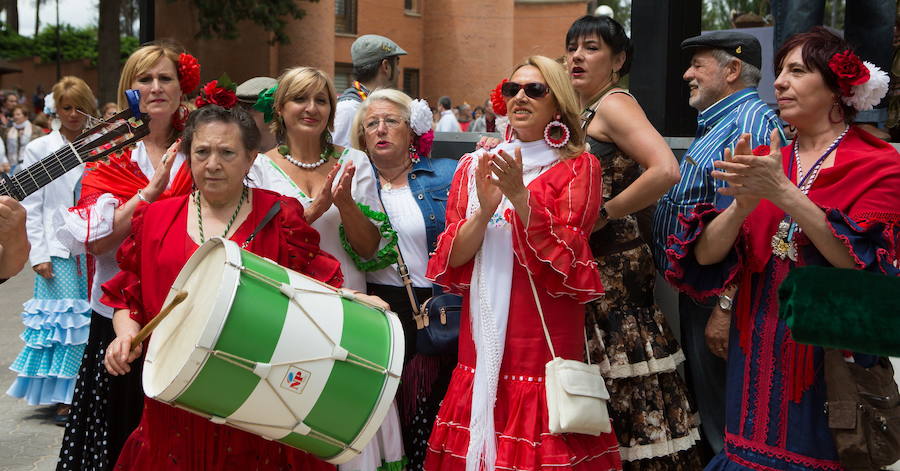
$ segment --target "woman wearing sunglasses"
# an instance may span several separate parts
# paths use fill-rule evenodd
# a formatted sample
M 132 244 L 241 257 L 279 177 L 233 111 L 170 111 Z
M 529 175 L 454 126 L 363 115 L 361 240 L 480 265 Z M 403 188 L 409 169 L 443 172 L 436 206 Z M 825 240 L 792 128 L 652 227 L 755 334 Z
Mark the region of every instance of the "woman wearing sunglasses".
M 591 360 L 600 365 L 610 393 L 610 413 L 619 442 L 625 469 L 658 470 L 692 470 L 702 467 L 695 443 L 699 438 L 698 423 L 683 380 L 676 370 L 684 355 L 665 318 L 654 302 L 655 269 L 649 246 L 645 240 L 649 232 L 641 228 L 642 217 L 671 186 L 679 181 L 678 162 L 661 136 L 651 125 L 637 101 L 619 86 L 619 80 L 629 72 L 632 50 L 631 42 L 621 25 L 609 17 L 584 16 L 573 23 L 566 36 L 566 62 L 571 82 L 585 110 L 583 121 L 587 143 L 603 169 L 603 205 L 590 244 L 600 270 L 606 296 L 587 305 L 586 330 Z
M 545 364 L 552 359 L 541 322 L 542 311 L 556 356 L 581 361 L 585 355 L 584 304 L 604 294 L 601 280 L 587 240 L 601 208 L 601 168 L 596 159 L 585 151 L 584 134 L 579 126 L 577 98 L 563 67 L 548 57 L 533 56 L 516 68 L 501 90 L 509 114 L 510 138 L 492 151 L 481 150 L 463 157 L 454 177 L 448 201 L 447 226 L 429 263 L 428 277 L 464 298 L 459 341 L 459 360 L 430 438 L 425 468 L 429 470 L 542 469 L 559 466 L 574 470 L 602 470 L 622 469 L 615 435 L 550 434 L 544 382 Z

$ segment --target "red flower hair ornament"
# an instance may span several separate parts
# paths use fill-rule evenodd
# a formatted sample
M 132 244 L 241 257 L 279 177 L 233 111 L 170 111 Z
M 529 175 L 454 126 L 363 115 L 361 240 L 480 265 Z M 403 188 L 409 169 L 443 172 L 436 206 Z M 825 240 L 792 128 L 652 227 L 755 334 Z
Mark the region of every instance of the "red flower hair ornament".
M 889 81 L 887 74 L 872 63 L 863 61 L 850 49 L 843 52 L 834 54 L 829 62 L 829 68 L 835 73 L 841 93 L 841 100 L 847 105 L 859 111 L 871 109 L 883 99 L 887 92 Z
M 186 95 L 191 93 L 197 88 L 200 83 L 200 65 L 195 57 L 186 53 L 182 53 L 179 57 L 177 72 L 180 86 L 182 93 Z
M 200 108 L 206 105 L 212 104 L 220 106 L 226 109 L 230 109 L 236 105 L 237 101 L 236 92 L 236 86 L 230 79 L 227 74 L 223 74 L 219 79 L 210 81 L 202 88 L 200 93 L 195 100 L 195 107 Z
M 507 112 L 506 100 L 502 95 L 501 89 L 503 84 L 509 80 L 504 78 L 490 93 L 490 99 L 495 116 L 506 116 Z

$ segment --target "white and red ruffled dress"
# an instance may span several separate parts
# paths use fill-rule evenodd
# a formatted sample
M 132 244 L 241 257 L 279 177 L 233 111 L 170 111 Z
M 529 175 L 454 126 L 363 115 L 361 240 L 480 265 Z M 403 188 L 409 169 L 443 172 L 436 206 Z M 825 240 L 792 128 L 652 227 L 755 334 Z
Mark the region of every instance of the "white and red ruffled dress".
M 603 295 L 601 279 L 587 241 L 601 207 L 601 172 L 598 161 L 587 152 L 575 158 L 560 161 L 557 152 L 542 141 L 524 143 L 516 140 L 498 146 L 513 156 L 515 147 L 521 147 L 530 214 L 526 226 L 505 198 L 490 221 L 481 250 L 470 262 L 455 268 L 449 265 L 450 253 L 458 230 L 479 205 L 473 179 L 478 153 L 464 156 L 455 174 L 448 199 L 447 225 L 428 266 L 428 278 L 464 297 L 459 343 L 459 360 L 431 434 L 425 466 L 426 471 L 467 469 L 476 471 L 497 469 L 538 470 L 543 468 L 604 471 L 622 469 L 615 434 L 593 436 L 578 434 L 550 435 L 544 379 L 545 365 L 551 358 L 527 273 L 532 274 L 556 353 L 562 358 L 584 360 L 584 303 Z

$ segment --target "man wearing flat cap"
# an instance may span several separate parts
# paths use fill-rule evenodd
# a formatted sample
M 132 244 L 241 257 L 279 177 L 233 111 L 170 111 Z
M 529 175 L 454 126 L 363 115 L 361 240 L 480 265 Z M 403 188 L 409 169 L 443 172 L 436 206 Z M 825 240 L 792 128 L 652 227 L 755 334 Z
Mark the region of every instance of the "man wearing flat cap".
M 253 108 L 259 98 L 260 93 L 269 89 L 277 84 L 277 80 L 270 77 L 253 77 L 237 86 L 236 93 L 239 105 L 250 114 L 259 129 L 261 136 L 258 152 L 264 153 L 276 146 L 276 140 L 267 123 L 264 118 L 264 114 L 258 110 Z
M 351 46 L 351 57 L 353 64 L 353 73 L 356 80 L 339 96 L 335 111 L 333 143 L 345 147 L 350 147 L 350 129 L 353 118 L 362 103 L 371 91 L 381 88 L 391 88 L 395 86 L 397 77 L 399 73 L 399 57 L 408 53 L 391 40 L 381 35 L 368 34 L 357 38 Z
M 771 130 L 781 128 L 779 119 L 771 108 L 759 98 L 756 88 L 760 79 L 762 62 L 760 44 L 754 36 L 740 32 L 718 31 L 683 40 L 681 48 L 692 53 L 690 64 L 683 76 L 690 90 L 689 105 L 699 111 L 696 137 L 680 162 L 681 180 L 660 199 L 653 220 L 653 251 L 658 268 L 663 272 L 667 265 L 665 251 L 667 237 L 682 230 L 677 217 L 689 213 L 697 203 L 714 203 L 721 208 L 730 204 L 730 198 L 717 194 L 717 188 L 725 186 L 725 182 L 711 178 L 714 160 L 722 159 L 725 148 L 733 148 L 741 134 L 751 134 L 751 147 L 769 143 Z M 679 314 L 687 377 L 697 401 L 704 436 L 715 453 L 721 451 L 724 437 L 725 365 L 731 309 L 735 288 L 729 288 L 721 296 L 698 303 L 683 293 L 679 295 Z

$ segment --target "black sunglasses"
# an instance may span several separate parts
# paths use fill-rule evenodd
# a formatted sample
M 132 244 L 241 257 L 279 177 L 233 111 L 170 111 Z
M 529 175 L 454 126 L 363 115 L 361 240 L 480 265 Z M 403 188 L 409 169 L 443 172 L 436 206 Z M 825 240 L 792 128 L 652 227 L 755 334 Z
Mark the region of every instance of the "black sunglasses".
M 521 84 L 514 82 L 505 82 L 501 87 L 501 94 L 505 97 L 510 98 L 516 96 L 521 89 L 523 89 L 526 96 L 533 99 L 539 99 L 547 95 L 550 90 L 547 84 L 535 82 L 523 84 Z

